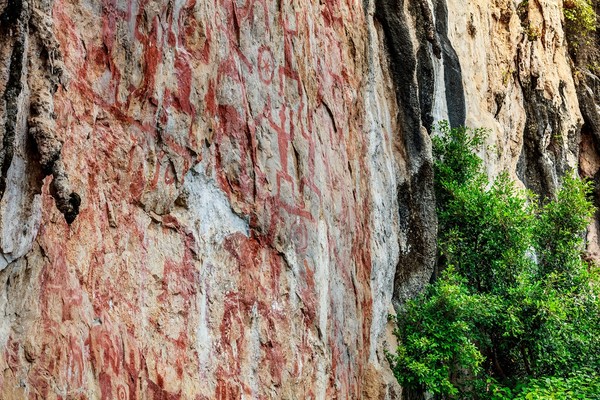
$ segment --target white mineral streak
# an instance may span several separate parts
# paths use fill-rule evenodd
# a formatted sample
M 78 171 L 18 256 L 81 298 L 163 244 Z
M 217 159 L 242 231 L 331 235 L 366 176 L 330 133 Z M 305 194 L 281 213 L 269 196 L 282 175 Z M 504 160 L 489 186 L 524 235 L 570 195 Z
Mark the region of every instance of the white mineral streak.
M 37 235 L 41 220 L 41 197 L 32 186 L 32 179 L 28 175 L 34 171 L 31 160 L 27 159 L 26 154 L 27 150 L 25 137 L 21 135 L 16 135 L 15 150 L 6 179 L 6 190 L 0 202 L 0 272 L 10 263 L 26 254 L 31 250 L 33 241 Z M 20 113 L 17 123 L 17 130 L 22 130 L 26 128 L 26 113 Z M 24 91 L 19 98 L 19 109 L 25 109 L 26 92 Z M 1 139 L 4 126 L 0 132 Z
M 380 342 L 380 337 L 386 326 L 389 308 L 392 298 L 395 271 L 399 256 L 397 185 L 399 178 L 392 145 L 395 134 L 389 102 L 392 98 L 386 98 L 385 83 L 386 78 L 380 67 L 386 63 L 385 57 L 381 54 L 381 41 L 372 19 L 369 17 L 367 57 L 369 64 L 365 94 L 365 126 L 369 139 L 368 158 L 371 176 L 370 183 L 373 231 L 370 244 L 372 260 L 371 281 L 371 290 L 373 301 L 373 319 L 370 331 L 370 341 L 369 358 L 371 362 L 377 363 L 377 348 Z M 369 1 L 370 17 L 373 10 L 373 1 Z
M 173 211 L 173 215 L 178 215 L 192 227 L 195 240 L 198 245 L 197 251 L 202 258 L 202 267 L 199 274 L 198 286 L 200 293 L 197 300 L 198 320 L 196 343 L 200 375 L 200 379 L 207 379 L 215 365 L 211 355 L 214 343 L 211 322 L 210 307 L 208 299 L 211 284 L 216 284 L 214 270 L 220 263 L 219 250 L 224 238 L 235 233 L 240 233 L 248 237 L 249 233 L 248 222 L 234 213 L 227 197 L 216 184 L 214 176 L 207 174 L 207 167 L 206 162 L 201 162 L 190 169 L 185 178 L 182 192 L 186 199 L 186 209 L 178 208 Z M 253 317 L 252 338 L 257 335 L 254 326 L 255 317 Z M 245 376 L 251 379 L 255 372 L 248 371 Z M 256 382 L 252 380 L 253 392 L 256 393 Z M 256 347 L 256 339 L 250 345 Z
M 329 257 L 327 245 L 328 244 L 327 231 L 327 226 L 324 221 L 319 221 L 318 230 L 318 235 L 321 248 L 320 251 L 321 258 L 317 264 L 315 276 L 317 284 L 318 298 L 319 329 L 322 337 L 322 342 L 327 343 L 328 322 L 329 310 L 329 281 L 330 277 L 329 272 Z
M 219 245 L 225 237 L 238 232 L 248 236 L 249 228 L 247 221 L 234 213 L 227 197 L 217 185 L 213 176 L 206 175 L 206 164 L 201 162 L 192 168 L 185 177 L 183 192 L 186 193 L 190 215 L 195 220 L 194 225 L 196 229 L 194 233 L 200 243 L 205 243 L 207 251 L 213 246 Z
M 429 48 L 429 54 L 433 64 L 434 82 L 434 92 L 432 110 L 433 122 L 434 126 L 439 122 L 448 119 L 448 108 L 446 96 L 446 88 L 444 70 L 444 62 L 443 57 L 439 58 L 435 56 L 430 43 Z M 436 14 L 433 0 L 428 0 L 428 4 L 431 11 L 434 27 L 436 23 Z
M 198 352 L 198 357 L 201 373 L 205 379 L 208 372 L 210 352 L 212 341 L 208 323 L 208 304 L 206 290 L 207 292 L 206 278 L 200 280 L 199 284 L 204 283 L 204 287 L 202 287 L 198 302 L 199 316 L 199 324 L 197 330 L 197 339 L 196 337 Z
M 433 123 L 434 126 L 440 122 L 448 119 L 448 111 L 446 95 L 446 89 L 444 73 L 444 62 L 443 58 L 437 58 L 430 50 L 430 55 L 433 64 L 434 80 L 434 93 L 432 109 Z

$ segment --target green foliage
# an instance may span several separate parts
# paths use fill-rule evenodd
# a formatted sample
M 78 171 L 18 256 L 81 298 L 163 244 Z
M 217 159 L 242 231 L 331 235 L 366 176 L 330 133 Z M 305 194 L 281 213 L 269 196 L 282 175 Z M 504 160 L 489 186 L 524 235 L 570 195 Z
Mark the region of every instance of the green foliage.
M 433 137 L 433 155 L 435 164 L 436 184 L 436 191 L 445 194 L 445 186 L 453 183 L 460 184 L 464 184 L 475 178 L 481 179 L 481 173 L 482 161 L 475 153 L 475 151 L 465 151 L 465 149 L 471 149 L 475 150 L 483 145 L 487 134 L 484 129 L 471 129 L 464 127 L 451 129 L 447 121 L 443 121 L 438 124 L 437 130 L 439 135 Z
M 592 191 L 591 182 L 581 182 L 568 174 L 564 179 L 563 187 L 556 200 L 548 203 L 542 208 L 536 228 L 536 235 L 538 239 L 536 245 L 540 260 L 542 277 L 554 272 L 568 279 L 568 284 L 573 284 L 572 278 L 581 273 L 581 269 L 587 267 L 581 260 L 580 255 L 584 245 L 581 233 L 585 230 L 593 214 L 593 210 L 586 196 Z
M 588 35 L 595 30 L 597 25 L 594 7 L 592 0 L 565 0 L 563 3 L 563 12 L 565 19 L 565 29 L 570 46 L 576 52 L 579 46 L 583 43 L 588 40 Z
M 461 185 L 452 184 L 445 186 L 452 192 L 452 197 L 439 209 L 440 231 L 440 247 L 449 265 L 455 266 L 460 273 L 467 278 L 469 286 L 480 292 L 489 293 L 504 293 L 516 284 L 519 277 L 519 271 L 531 264 L 531 260 L 526 256 L 531 244 L 533 217 L 531 208 L 528 204 L 525 196 L 521 196 L 507 175 L 501 175 L 488 190 L 480 178 Z
M 568 400 L 583 399 L 587 400 L 596 399 L 600 399 L 600 381 L 595 373 L 589 370 L 582 370 L 572 374 L 567 377 L 560 377 L 550 376 L 539 378 L 531 378 L 517 384 L 514 388 L 510 388 L 500 385 L 496 382 L 490 382 L 489 387 L 490 398 L 493 400 Z
M 581 33 L 587 33 L 596 30 L 596 16 L 593 5 L 592 0 L 565 0 L 564 2 L 563 11 L 566 22 L 569 27 Z
M 530 24 L 526 26 L 525 32 L 527 36 L 529 41 L 535 41 L 539 39 L 541 35 L 541 30 L 539 26 L 535 26 Z
M 424 388 L 434 393 L 446 393 L 454 395 L 459 393 L 454 381 L 467 379 L 458 375 L 463 371 L 478 373 L 484 358 L 475 345 L 478 338 L 474 321 L 485 320 L 491 311 L 480 305 L 487 302 L 485 296 L 475 296 L 470 293 L 462 278 L 450 268 L 444 272 L 444 279 L 440 279 L 436 284 L 430 285 L 426 291 L 415 299 L 407 303 L 402 318 L 397 320 L 396 336 L 402 339 L 395 355 L 390 355 L 394 368 L 395 375 L 401 384 Z
M 600 399 L 600 381 L 594 374 L 587 371 L 579 371 L 568 378 L 556 377 L 547 377 L 535 379 L 531 379 L 525 383 L 517 386 L 512 397 L 505 397 L 517 400 L 542 400 L 546 399 L 551 400 Z
M 600 385 L 600 298 L 598 268 L 584 261 L 582 254 L 584 247 L 582 235 L 594 211 L 588 198 L 591 190 L 590 184 L 581 181 L 572 174 L 565 176 L 562 188 L 555 199 L 540 201 L 532 194 L 517 188 L 505 173 L 490 184 L 482 169 L 482 161 L 475 153 L 484 143 L 485 131 L 462 128 L 452 129 L 445 123 L 439 126 L 439 135 L 433 139 L 434 168 L 439 226 L 439 250 L 444 270 L 439 278 L 420 295 L 406 303 L 396 319 L 399 344 L 396 354 L 388 354 L 394 373 L 401 384 L 451 398 L 532 399 L 591 398 Z

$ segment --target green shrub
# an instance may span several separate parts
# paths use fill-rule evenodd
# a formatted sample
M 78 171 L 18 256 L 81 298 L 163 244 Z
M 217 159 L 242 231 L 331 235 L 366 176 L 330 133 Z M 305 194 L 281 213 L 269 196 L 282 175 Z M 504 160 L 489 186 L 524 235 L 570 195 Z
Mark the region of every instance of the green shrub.
M 596 16 L 593 5 L 592 0 L 565 0 L 563 4 L 563 12 L 568 28 L 580 33 L 587 33 L 596 30 Z
M 570 47 L 576 53 L 580 45 L 586 43 L 589 39 L 589 34 L 595 31 L 597 25 L 595 12 L 592 0 L 565 0 L 563 3 L 563 12 L 565 20 L 565 30 Z
M 511 399 L 520 400 L 542 400 L 546 399 L 551 400 L 600 399 L 600 381 L 594 373 L 589 371 L 579 371 L 568 378 L 556 377 L 547 377 L 536 379 L 532 379 L 523 384 L 517 386 Z
M 487 303 L 485 296 L 475 296 L 471 294 L 462 278 L 450 268 L 444 272 L 443 278 L 427 288 L 426 292 L 406 304 L 405 310 L 397 320 L 396 337 L 401 338 L 396 354 L 387 355 L 394 366 L 395 376 L 401 384 L 427 390 L 433 393 L 458 394 L 460 381 L 467 381 L 470 374 L 479 374 L 484 358 L 475 344 L 479 338 L 475 321 L 485 320 L 483 313 L 490 313 L 494 301 L 490 301 L 491 308 L 481 307 L 481 303 Z M 464 377 L 459 377 L 462 371 L 466 373 Z
M 563 398 L 563 392 L 575 396 L 587 396 L 600 385 L 600 311 L 597 267 L 584 261 L 582 235 L 594 211 L 588 197 L 592 187 L 572 174 L 565 176 L 562 188 L 554 199 L 540 201 L 532 194 L 517 188 L 505 173 L 490 184 L 482 169 L 482 161 L 475 153 L 484 143 L 485 131 L 463 128 L 451 129 L 444 123 L 439 126 L 439 135 L 433 139 L 434 168 L 439 227 L 438 240 L 442 272 L 439 279 L 413 300 L 408 301 L 398 313 L 396 334 L 399 344 L 396 353 L 388 356 L 396 377 L 402 385 L 452 398 L 486 398 L 495 399 L 522 398 Z M 582 370 L 588 371 L 584 378 L 576 373 Z M 586 385 L 574 385 L 582 379 L 586 380 Z

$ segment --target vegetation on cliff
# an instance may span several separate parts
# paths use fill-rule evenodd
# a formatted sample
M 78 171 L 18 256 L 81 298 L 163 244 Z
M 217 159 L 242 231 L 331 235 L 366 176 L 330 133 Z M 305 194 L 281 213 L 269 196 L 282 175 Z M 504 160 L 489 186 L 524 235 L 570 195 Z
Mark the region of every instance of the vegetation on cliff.
M 482 162 L 475 152 L 484 142 L 484 131 L 464 128 L 450 129 L 447 124 L 440 124 L 439 135 L 434 139 L 435 179 L 439 225 L 440 277 L 418 297 L 407 302 L 396 318 L 397 326 L 395 333 L 399 341 L 396 354 L 388 354 L 395 376 L 402 385 L 448 398 L 530 399 L 557 398 L 598 398 L 600 394 L 600 315 L 598 267 L 584 259 L 583 233 L 595 209 L 589 200 L 590 184 L 577 179 L 573 174 L 565 176 L 562 188 L 554 199 L 538 199 L 532 193 L 519 189 L 507 174 L 502 174 L 490 184 L 482 168 Z
M 563 3 L 563 12 L 568 28 L 574 32 L 587 33 L 596 30 L 596 16 L 592 0 L 565 0 Z
M 576 53 L 581 45 L 587 43 L 590 38 L 590 33 L 596 31 L 597 21 L 596 23 L 597 16 L 594 8 L 594 4 L 592 0 L 564 0 L 563 5 L 563 13 L 565 21 L 564 29 L 567 36 L 567 40 L 572 53 Z

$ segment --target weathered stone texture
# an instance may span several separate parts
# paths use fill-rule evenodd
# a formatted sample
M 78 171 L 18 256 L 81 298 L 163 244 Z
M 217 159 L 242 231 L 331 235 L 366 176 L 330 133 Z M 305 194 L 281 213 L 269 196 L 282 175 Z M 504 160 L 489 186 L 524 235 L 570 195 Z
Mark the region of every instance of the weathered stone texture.
M 386 316 L 423 287 L 434 271 L 436 230 L 430 136 L 432 124 L 441 119 L 491 128 L 490 142 L 496 150 L 485 154 L 491 176 L 506 168 L 540 193 L 552 193 L 567 167 L 577 165 L 581 118 L 556 1 L 530 2 L 526 21 L 544 27 L 533 42 L 526 36 L 523 17 L 514 1 L 449 1 L 328 0 L 323 2 L 254 0 L 58 0 L 0 1 L 0 125 L 2 180 L 0 218 L 0 399 L 218 399 L 399 398 L 401 392 L 386 364 L 383 350 L 394 346 Z
M 484 155 L 489 175 L 494 176 L 506 168 L 528 187 L 540 194 L 547 195 L 555 192 L 565 171 L 577 166 L 579 136 L 582 123 L 563 27 L 562 2 L 550 0 L 519 2 L 508 0 L 496 0 L 485 2 L 469 1 L 467 7 L 460 1 L 448 0 L 451 23 L 450 36 L 459 56 L 463 70 L 467 103 L 467 122 L 469 126 L 485 127 L 492 130 L 489 140 L 494 149 Z
M 60 175 L 20 192 L 30 202 L 33 215 L 41 214 L 40 231 L 28 237 L 29 253 L 8 264 L 3 271 L 1 307 L 7 317 L 0 322 L 0 397 L 5 398 L 235 398 L 350 398 L 364 391 L 387 395 L 379 370 L 384 361 L 379 344 L 389 307 L 397 256 L 397 208 L 393 190 L 399 173 L 392 144 L 396 134 L 395 107 L 378 34 L 371 17 L 360 2 L 331 1 L 324 4 L 261 1 L 87 2 L 56 0 L 51 16 L 67 79 L 51 98 L 56 120 L 52 138 L 63 144 L 60 159 L 23 157 L 45 169 L 48 162 L 59 163 L 82 200 L 79 213 L 70 227 L 54 206 L 50 195 Z M 31 59 L 29 75 L 50 68 Z M 37 55 L 30 32 L 25 46 Z M 28 126 L 35 130 L 37 116 L 30 114 Z M 2 221 L 21 207 L 10 206 Z M 23 95 L 24 101 L 35 103 L 38 97 Z M 27 89 L 32 90 L 32 80 L 24 78 Z

